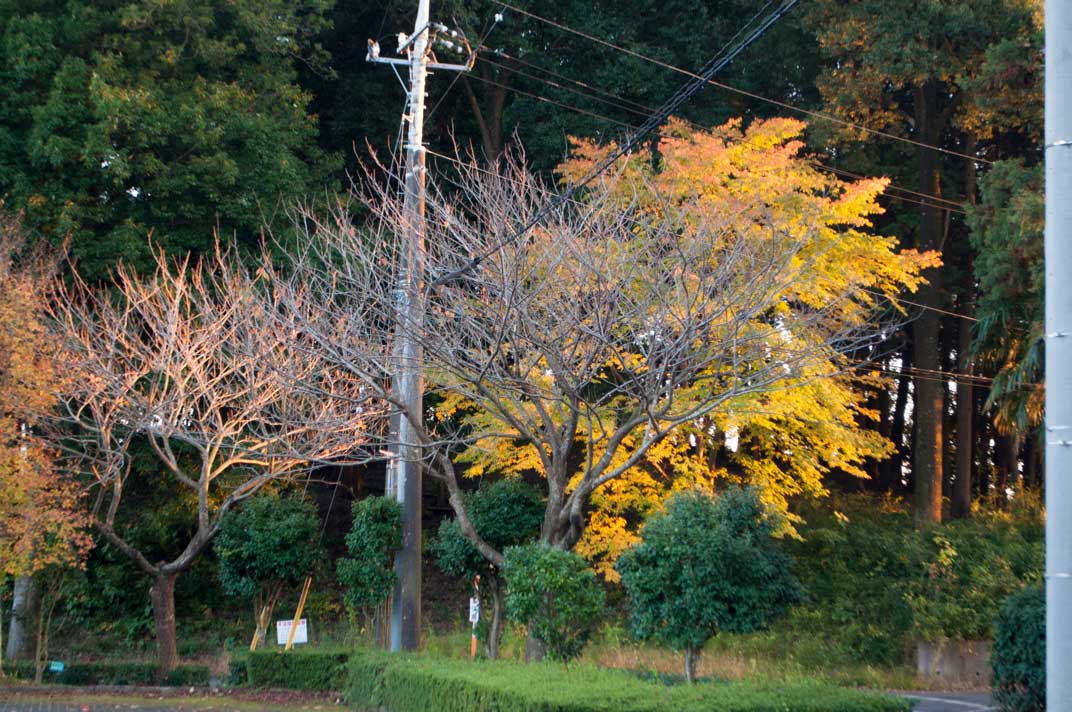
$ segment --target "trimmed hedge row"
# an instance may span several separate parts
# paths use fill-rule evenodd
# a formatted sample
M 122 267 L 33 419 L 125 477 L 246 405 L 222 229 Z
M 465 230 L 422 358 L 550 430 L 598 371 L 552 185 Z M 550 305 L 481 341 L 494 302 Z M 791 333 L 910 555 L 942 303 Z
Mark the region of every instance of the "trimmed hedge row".
M 912 704 L 904 699 L 815 683 L 763 683 L 741 682 L 669 686 L 644 681 L 631 673 L 582 666 L 568 667 L 551 664 L 522 664 L 510 662 L 469 662 L 377 653 L 359 654 L 352 656 L 345 693 L 347 701 L 359 710 L 387 710 L 395 712 L 652 712 L 670 709 L 686 712 L 908 712 Z
M 100 662 L 75 662 L 66 664 L 64 672 L 50 672 L 46 666 L 43 679 L 46 683 L 72 685 L 157 685 L 155 664 L 144 662 L 102 661 Z M 208 686 L 210 677 L 208 666 L 200 664 L 185 664 L 179 666 L 168 675 L 162 684 L 176 686 Z M 19 679 L 32 679 L 34 675 L 34 664 L 29 662 L 19 661 L 12 663 L 6 663 L 4 667 L 6 674 Z
M 350 655 L 349 651 L 296 650 L 285 652 L 274 650 L 252 652 L 232 662 L 230 673 L 230 683 L 234 685 L 248 685 L 258 687 L 319 691 L 341 691 L 345 685 L 347 673 L 346 665 Z

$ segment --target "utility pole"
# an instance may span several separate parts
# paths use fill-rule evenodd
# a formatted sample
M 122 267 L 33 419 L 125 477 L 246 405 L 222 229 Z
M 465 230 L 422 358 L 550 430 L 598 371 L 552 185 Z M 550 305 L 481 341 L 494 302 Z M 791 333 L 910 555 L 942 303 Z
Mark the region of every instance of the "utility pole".
M 423 284 L 424 280 L 425 196 L 426 179 L 423 134 L 426 77 L 429 69 L 468 71 L 476 57 L 461 34 L 429 20 L 429 0 L 419 0 L 413 35 L 399 34 L 398 53 L 408 55 L 404 58 L 381 57 L 378 41 L 369 38 L 367 62 L 409 66 L 410 80 L 405 117 L 408 126 L 406 144 L 401 260 L 395 293 L 396 310 L 399 315 L 395 337 L 392 388 L 401 406 L 391 422 L 390 437 L 391 459 L 388 466 L 387 493 L 402 505 L 404 526 L 403 545 L 395 560 L 397 583 L 392 597 L 390 635 L 390 650 L 416 650 L 420 643 L 421 599 L 421 554 L 423 489 L 421 448 L 413 419 L 422 418 L 422 352 L 418 337 L 424 322 Z M 428 61 L 435 33 L 448 32 L 469 55 L 465 64 L 444 64 Z M 443 43 L 450 47 L 456 46 L 449 40 Z
M 1072 592 L 1072 289 L 1066 281 L 1072 269 L 1072 5 L 1066 0 L 1045 0 L 1045 341 L 1046 426 L 1045 478 L 1046 502 L 1046 653 L 1047 708 L 1054 710 L 1072 710 Z

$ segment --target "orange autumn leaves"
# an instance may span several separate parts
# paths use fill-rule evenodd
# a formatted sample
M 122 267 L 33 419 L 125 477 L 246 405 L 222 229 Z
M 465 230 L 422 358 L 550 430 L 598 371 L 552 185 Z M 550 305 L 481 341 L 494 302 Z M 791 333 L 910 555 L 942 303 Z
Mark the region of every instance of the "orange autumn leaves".
M 44 290 L 48 272 L 38 260 L 26 255 L 17 220 L 0 213 L 0 576 L 29 574 L 52 565 L 66 566 L 80 561 L 93 542 L 86 531 L 87 521 L 78 504 L 78 490 L 74 482 L 60 479 L 53 468 L 52 454 L 32 435 L 36 418 L 54 405 L 54 386 L 59 374 L 53 360 L 48 336 L 41 316 L 47 297 Z
M 786 118 L 752 122 L 745 130 L 737 119 L 709 131 L 698 131 L 674 120 L 664 130 L 655 153 L 629 155 L 614 168 L 623 203 L 640 198 L 654 211 L 667 201 L 695 212 L 697 222 L 712 212 L 733 217 L 734 230 L 777 251 L 779 242 L 793 242 L 797 251 L 782 295 L 784 303 L 830 309 L 836 324 L 866 324 L 882 309 L 896 309 L 896 294 L 913 291 L 923 281 L 923 271 L 940 263 L 936 254 L 897 249 L 897 238 L 873 233 L 873 218 L 883 212 L 877 200 L 889 182 L 883 177 L 846 182 L 824 171 L 804 154 L 804 123 Z M 886 386 L 882 380 L 852 371 L 844 357 L 831 352 L 771 392 L 740 397 L 699 422 L 686 425 L 652 449 L 642 463 L 594 493 L 584 536 L 577 547 L 607 579 L 617 579 L 612 563 L 636 540 L 640 523 L 675 490 L 695 488 L 713 490 L 721 481 L 757 486 L 766 504 L 786 513 L 792 498 L 825 496 L 824 478 L 833 471 L 866 478 L 866 462 L 888 456 L 893 445 L 866 423 L 877 415 L 866 406 L 868 391 Z M 612 147 L 575 139 L 573 156 L 558 171 L 567 183 L 583 178 Z M 792 337 L 821 340 L 823 336 L 796 333 Z M 792 535 L 794 519 L 788 516 L 786 534 Z

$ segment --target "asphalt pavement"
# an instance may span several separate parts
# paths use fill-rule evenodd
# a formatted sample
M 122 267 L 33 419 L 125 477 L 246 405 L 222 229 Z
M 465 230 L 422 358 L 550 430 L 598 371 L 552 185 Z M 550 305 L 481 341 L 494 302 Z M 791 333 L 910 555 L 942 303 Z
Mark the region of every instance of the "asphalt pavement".
M 916 701 L 915 712 L 997 712 L 998 708 L 993 701 L 989 693 L 981 692 L 942 693 L 937 692 L 912 692 L 900 694 Z

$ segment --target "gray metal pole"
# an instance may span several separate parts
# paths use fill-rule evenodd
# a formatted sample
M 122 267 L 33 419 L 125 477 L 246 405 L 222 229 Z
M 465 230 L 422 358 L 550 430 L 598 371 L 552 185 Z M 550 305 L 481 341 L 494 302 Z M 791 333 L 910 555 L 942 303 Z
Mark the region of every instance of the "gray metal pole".
M 404 404 L 406 413 L 418 419 L 422 412 L 422 351 L 415 334 L 422 328 L 424 316 L 421 289 L 423 283 L 425 219 L 425 157 L 423 137 L 429 10 L 429 0 L 419 0 L 414 39 L 410 53 L 410 82 L 404 189 L 404 211 L 405 219 L 401 268 L 396 290 L 396 304 L 401 317 L 396 345 L 397 362 L 394 389 Z M 421 605 L 421 553 L 423 488 L 420 449 L 413 423 L 402 413 L 392 421 L 391 438 L 394 455 L 391 461 L 388 481 L 394 496 L 402 504 L 404 523 L 403 546 L 396 556 L 395 567 L 398 580 L 393 596 L 391 612 L 390 650 L 416 650 L 420 643 Z
M 1053 710 L 1072 710 L 1072 530 L 1072 286 L 1068 283 L 1072 268 L 1072 4 L 1067 0 L 1045 0 L 1045 214 L 1046 456 L 1046 600 L 1047 708 Z

